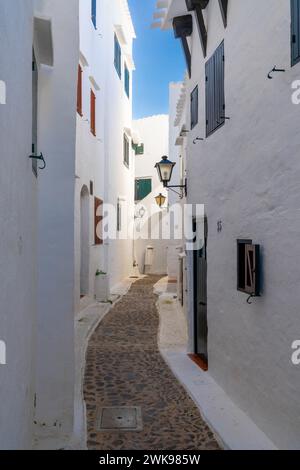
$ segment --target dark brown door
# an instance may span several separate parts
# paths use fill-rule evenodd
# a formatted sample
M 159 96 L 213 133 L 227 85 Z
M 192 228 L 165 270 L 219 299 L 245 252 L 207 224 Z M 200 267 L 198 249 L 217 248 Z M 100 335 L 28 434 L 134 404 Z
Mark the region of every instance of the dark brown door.
M 207 363 L 208 359 L 208 346 L 207 342 L 208 338 L 207 309 L 207 250 L 208 228 L 207 219 L 205 216 L 204 225 L 204 229 L 201 236 L 197 227 L 196 219 L 194 222 L 195 226 L 194 230 L 199 238 L 203 238 L 203 242 L 201 244 L 201 249 L 195 250 L 194 255 L 194 326 L 195 348 L 195 353 L 198 355 Z

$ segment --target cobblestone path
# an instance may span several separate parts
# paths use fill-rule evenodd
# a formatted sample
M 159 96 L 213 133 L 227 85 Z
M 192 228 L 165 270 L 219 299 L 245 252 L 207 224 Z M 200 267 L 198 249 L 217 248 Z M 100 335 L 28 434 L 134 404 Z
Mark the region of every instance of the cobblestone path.
M 155 276 L 149 276 L 133 284 L 128 294 L 112 308 L 91 337 L 87 353 L 87 362 L 85 374 L 84 393 L 87 409 L 88 449 L 98 450 L 189 450 L 218 449 L 218 445 L 212 432 L 202 419 L 197 407 L 174 376 L 159 353 L 157 342 L 159 319 L 156 304 L 157 297 L 153 294 L 153 285 L 160 279 Z M 123 431 L 103 432 L 98 429 L 99 411 L 103 407 L 142 407 L 143 431 Z

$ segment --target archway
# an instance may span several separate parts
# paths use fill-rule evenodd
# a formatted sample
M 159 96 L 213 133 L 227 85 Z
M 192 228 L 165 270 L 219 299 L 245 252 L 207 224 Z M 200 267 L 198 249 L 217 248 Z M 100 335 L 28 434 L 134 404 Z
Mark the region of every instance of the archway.
M 81 297 L 89 294 L 89 259 L 90 255 L 89 228 L 89 192 L 87 187 L 83 186 L 80 197 L 80 242 L 81 246 L 80 259 L 80 293 Z

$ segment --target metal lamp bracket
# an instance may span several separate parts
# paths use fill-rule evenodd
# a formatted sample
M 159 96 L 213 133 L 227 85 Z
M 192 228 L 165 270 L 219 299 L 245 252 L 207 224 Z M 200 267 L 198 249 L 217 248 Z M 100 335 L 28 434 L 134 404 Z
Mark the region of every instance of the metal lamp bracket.
M 46 163 L 43 155 L 42 152 L 39 156 L 37 155 L 30 155 L 29 158 L 31 159 L 35 159 L 43 162 L 43 166 L 39 166 L 38 169 L 41 170 L 45 169 L 46 167 Z

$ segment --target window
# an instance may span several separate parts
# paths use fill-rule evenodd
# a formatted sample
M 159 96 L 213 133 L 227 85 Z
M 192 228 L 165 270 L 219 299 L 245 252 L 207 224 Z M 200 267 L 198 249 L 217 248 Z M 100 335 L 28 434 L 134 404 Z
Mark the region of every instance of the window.
M 191 129 L 193 129 L 198 123 L 198 87 L 197 85 L 191 94 Z
M 117 231 L 120 232 L 122 231 L 122 206 L 120 201 L 118 201 L 117 206 Z
M 133 147 L 133 149 L 136 155 L 144 155 L 145 151 L 145 147 L 144 144 L 139 144 L 141 145 L 135 144 Z
M 129 152 L 130 146 L 128 137 L 124 133 L 123 144 L 123 159 L 124 163 L 128 168 L 130 163 L 129 158 Z
M 291 56 L 292 66 L 296 64 L 300 61 L 300 0 L 291 0 Z
M 77 93 L 77 111 L 80 116 L 82 116 L 82 76 L 83 70 L 82 72 L 82 68 L 79 64 L 78 69 L 78 74 Z
M 252 296 L 260 296 L 260 245 L 254 245 L 251 240 L 237 240 L 237 289 L 242 292 L 248 294 Z
M 126 65 L 125 63 L 125 80 L 124 85 L 125 87 L 125 91 L 128 97 L 130 96 L 130 73 L 127 66 Z
M 135 201 L 140 201 L 149 195 L 152 191 L 152 180 L 143 178 L 144 179 L 136 179 L 135 182 Z
M 97 27 L 97 0 L 91 0 L 91 17 L 95 30 Z
M 38 133 L 38 69 L 34 53 L 33 51 L 32 66 L 32 155 L 37 155 Z M 37 159 L 32 159 L 32 171 L 36 177 L 38 173 Z
M 90 128 L 91 132 L 95 137 L 96 135 L 96 98 L 95 94 L 91 89 L 91 94 L 90 113 Z
M 224 82 L 225 68 L 224 45 L 224 41 L 215 52 L 213 56 L 207 61 L 206 66 L 206 137 L 210 136 L 211 134 L 225 123 L 225 91 Z
M 121 48 L 117 37 L 115 33 L 114 40 L 114 64 L 119 77 L 121 78 Z
M 94 192 L 94 186 L 93 181 L 90 181 L 90 195 L 93 196 Z
M 103 202 L 102 200 L 95 197 L 94 200 L 94 241 L 95 245 L 102 245 L 103 243 L 103 237 L 102 233 L 103 227 L 102 228 L 103 214 Z

